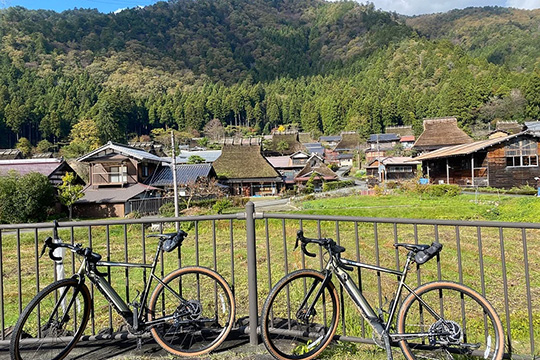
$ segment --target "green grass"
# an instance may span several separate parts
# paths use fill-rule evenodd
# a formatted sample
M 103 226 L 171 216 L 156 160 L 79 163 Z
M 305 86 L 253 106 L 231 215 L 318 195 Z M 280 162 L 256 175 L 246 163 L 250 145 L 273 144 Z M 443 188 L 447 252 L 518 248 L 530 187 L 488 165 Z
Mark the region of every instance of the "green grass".
M 396 252 L 392 245 L 394 241 L 430 243 L 437 237 L 444 247 L 440 262 L 441 278 L 459 282 L 458 269 L 463 269 L 463 283 L 481 292 L 481 276 L 485 276 L 486 296 L 498 311 L 505 327 L 509 320 L 515 354 L 530 354 L 527 300 L 525 288 L 523 247 L 521 230 L 505 229 L 501 232 L 507 267 L 504 276 L 501 266 L 501 234 L 497 228 L 481 228 L 484 268 L 480 268 L 480 256 L 478 252 L 478 229 L 470 227 L 459 227 L 459 234 L 454 226 L 401 225 L 383 224 L 323 221 L 273 220 L 256 220 L 259 311 L 272 285 L 287 273 L 303 267 L 321 269 L 321 257 L 305 258 L 299 250 L 293 251 L 296 230 L 302 226 L 307 237 L 324 236 L 338 239 L 347 250 L 343 257 L 375 263 L 378 252 L 380 266 L 396 268 Z M 540 199 L 529 197 L 509 197 L 493 195 L 464 195 L 438 198 L 403 195 L 372 197 L 350 197 L 318 200 L 301 203 L 303 214 L 373 217 L 513 221 L 540 222 Z M 237 305 L 237 318 L 248 315 L 247 261 L 245 221 L 215 221 L 215 234 L 211 221 L 181 224 L 189 234 L 180 252 L 164 253 L 164 264 L 158 273 L 166 274 L 180 266 L 197 264 L 217 269 L 233 287 Z M 47 256 L 36 260 L 34 253 L 51 231 L 40 231 L 36 237 L 34 232 L 22 232 L 18 243 L 16 234 L 2 232 L 2 263 L 4 286 L 4 329 L 15 323 L 19 313 L 18 294 L 18 276 L 21 275 L 22 303 L 23 308 L 36 293 L 37 271 L 41 289 L 53 280 L 53 263 Z M 109 225 L 110 261 L 150 262 L 155 250 L 156 238 L 145 239 L 146 257 L 142 254 L 143 230 L 141 225 Z M 535 343 L 540 342 L 540 230 L 527 230 L 532 305 Z M 396 283 L 396 277 L 362 270 L 362 287 L 365 296 L 374 306 L 388 308 L 386 298 L 392 298 Z M 129 282 L 124 268 L 111 269 L 111 282 L 122 298 L 128 293 L 131 301 L 143 287 L 141 270 L 129 270 Z M 381 351 L 373 346 L 343 344 L 328 350 L 324 358 L 347 359 L 379 358 Z M 371 336 L 350 300 L 346 298 L 344 315 L 347 335 Z M 95 291 L 94 332 L 109 326 L 109 307 L 101 295 Z M 438 279 L 439 268 L 436 261 L 431 261 L 411 273 L 409 284 L 414 287 L 420 274 L 422 283 Z M 107 258 L 106 226 L 92 228 L 91 237 L 94 250 Z M 90 237 L 88 228 L 75 228 L 74 241 L 88 245 Z M 113 328 L 118 328 L 123 322 L 113 311 Z M 71 240 L 70 230 L 61 230 L 60 235 L 66 242 Z M 503 276 L 508 279 L 508 300 L 504 296 Z M 510 303 L 511 311 L 507 319 L 504 309 L 506 299 Z M 459 262 L 456 238 L 458 233 L 462 256 Z M 71 274 L 71 260 L 68 256 L 66 263 L 67 274 Z M 21 268 L 17 268 L 19 248 Z M 400 253 L 401 266 L 406 253 Z M 123 250 L 128 243 L 127 255 Z M 234 272 L 230 262 L 234 259 Z M 198 237 L 198 249 L 194 238 Z M 319 255 L 318 249 L 310 249 Z M 338 332 L 343 332 L 341 323 Z

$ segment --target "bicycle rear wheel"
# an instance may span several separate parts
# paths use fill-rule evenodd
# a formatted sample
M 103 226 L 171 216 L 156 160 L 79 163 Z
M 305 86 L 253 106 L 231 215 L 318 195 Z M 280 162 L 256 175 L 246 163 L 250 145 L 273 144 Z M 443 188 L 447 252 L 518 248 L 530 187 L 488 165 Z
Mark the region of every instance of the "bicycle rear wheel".
M 331 281 L 323 287 L 322 286 L 325 277 L 322 273 L 312 270 L 300 270 L 289 274 L 279 281 L 270 292 L 263 307 L 261 318 L 262 337 L 267 350 L 277 359 L 311 359 L 319 356 L 332 339 L 337 327 L 339 312 L 339 302 L 337 292 Z
M 485 359 L 494 360 L 502 359 L 504 348 L 503 330 L 500 319 L 488 301 L 475 291 L 461 284 L 440 281 L 426 284 L 415 290 L 416 295 L 420 297 L 421 301 L 411 293 L 403 303 L 398 316 L 398 334 L 407 334 L 408 338 L 400 342 L 401 349 L 407 359 L 466 359 L 478 356 Z
M 149 305 L 149 320 L 165 320 L 152 328 L 151 332 L 155 340 L 166 350 L 175 355 L 184 356 L 197 356 L 210 352 L 219 346 L 226 338 L 234 324 L 235 310 L 235 304 L 232 292 L 226 281 L 213 270 L 201 267 L 185 267 L 172 272 L 163 279 L 164 284 L 158 284 L 151 297 Z
M 87 324 L 90 312 L 91 296 L 85 284 L 80 285 L 76 279 L 63 279 L 49 285 L 37 294 L 30 302 L 20 316 L 14 328 L 10 342 L 10 353 L 12 359 L 20 360 L 44 358 L 54 360 L 59 360 L 66 357 L 80 338 Z

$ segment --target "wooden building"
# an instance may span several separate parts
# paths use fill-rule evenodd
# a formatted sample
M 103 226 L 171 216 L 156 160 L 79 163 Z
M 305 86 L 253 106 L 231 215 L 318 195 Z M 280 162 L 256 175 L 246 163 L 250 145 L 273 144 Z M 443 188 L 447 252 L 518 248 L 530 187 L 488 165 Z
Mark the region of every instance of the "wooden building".
M 366 168 L 367 175 L 383 181 L 397 181 L 410 180 L 416 178 L 417 167 L 422 162 L 414 160 L 410 157 L 386 157 L 384 158 L 373 160 Z
M 535 177 L 540 177 L 540 171 L 538 157 L 540 151 L 539 136 L 529 132 L 522 133 L 443 148 L 414 158 L 414 160 L 422 162 L 422 168 L 424 175 L 428 176 L 431 183 L 440 183 L 457 184 L 463 186 L 487 186 L 503 188 L 510 188 L 515 186 L 536 185 Z

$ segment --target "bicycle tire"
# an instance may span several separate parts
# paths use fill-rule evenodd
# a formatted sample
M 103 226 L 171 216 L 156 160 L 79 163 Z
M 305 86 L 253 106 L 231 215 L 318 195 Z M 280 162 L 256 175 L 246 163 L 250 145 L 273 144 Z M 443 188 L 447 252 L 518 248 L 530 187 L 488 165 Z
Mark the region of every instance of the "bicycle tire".
M 306 302 L 306 294 L 310 293 L 307 298 L 313 298 L 325 277 L 321 272 L 306 269 L 293 272 L 287 275 L 278 282 L 270 292 L 263 306 L 261 317 L 262 338 L 266 348 L 278 360 L 295 359 L 309 360 L 319 356 L 332 340 L 337 329 L 340 304 L 336 289 L 332 282 L 326 284 L 314 308 L 314 312 L 307 315 Z
M 467 358 L 472 355 L 481 355 L 484 359 L 495 360 L 502 359 L 504 352 L 504 338 L 502 324 L 495 310 L 487 300 L 475 291 L 461 284 L 443 281 L 424 284 L 413 291 L 438 314 L 444 320 L 436 319 L 426 307 L 411 293 L 404 301 L 398 315 L 397 326 L 398 334 L 425 332 L 430 334 L 426 337 L 418 337 L 414 339 L 400 341 L 400 347 L 405 357 L 410 360 L 422 358 L 428 358 L 432 359 L 439 354 L 441 358 Z
M 174 355 L 183 356 L 197 356 L 205 354 L 217 348 L 227 337 L 234 323 L 235 313 L 235 303 L 233 294 L 227 282 L 216 272 L 210 269 L 202 267 L 185 267 L 172 272 L 163 279 L 164 286 L 161 282 L 157 285 L 151 296 L 149 307 L 149 321 L 165 316 L 176 316 L 172 320 L 152 327 L 151 332 L 157 343 L 163 348 Z M 178 299 L 170 289 L 178 289 L 177 293 L 190 302 L 188 306 L 180 306 Z
M 10 341 L 10 354 L 12 360 L 20 360 L 42 358 L 46 355 L 46 359 L 57 360 L 64 359 L 80 339 L 89 319 L 91 304 L 91 297 L 86 284 L 79 284 L 78 280 L 71 278 L 57 281 L 49 285 L 39 292 L 30 302 L 21 314 L 14 328 Z M 49 319 L 41 325 L 46 313 Z M 64 317 L 67 308 L 68 318 Z M 48 309 L 52 309 L 50 314 L 47 314 Z M 78 319 L 79 314 L 82 318 Z

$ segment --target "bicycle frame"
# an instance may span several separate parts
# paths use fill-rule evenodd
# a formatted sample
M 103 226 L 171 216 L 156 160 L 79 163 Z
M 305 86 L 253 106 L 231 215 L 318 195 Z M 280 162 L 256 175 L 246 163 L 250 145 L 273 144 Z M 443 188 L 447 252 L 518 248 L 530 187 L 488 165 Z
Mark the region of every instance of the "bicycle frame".
M 331 281 L 332 274 L 335 274 L 339 282 L 345 289 L 353 301 L 364 318 L 377 333 L 379 336 L 384 337 L 388 336 L 391 341 L 395 342 L 412 338 L 425 337 L 428 333 L 406 334 L 390 333 L 391 326 L 395 315 L 398 309 L 399 300 L 403 292 L 404 288 L 412 294 L 425 306 L 426 310 L 438 319 L 441 318 L 429 305 L 425 303 L 421 297 L 417 296 L 414 290 L 405 283 L 412 259 L 408 255 L 406 262 L 402 271 L 382 267 L 346 259 L 335 259 L 333 256 L 327 263 L 325 274 L 325 278 L 319 292 L 315 297 L 314 304 L 327 283 Z M 384 324 L 384 320 L 377 315 L 352 278 L 340 265 L 341 264 L 358 268 L 362 268 L 374 271 L 386 273 L 398 276 L 399 283 L 388 317 L 388 321 Z
M 90 280 L 119 314 L 123 317 L 126 322 L 133 327 L 136 331 L 150 327 L 169 320 L 174 316 L 169 316 L 147 321 L 146 317 L 148 311 L 147 302 L 150 292 L 153 279 L 169 290 L 182 302 L 186 301 L 183 297 L 166 284 L 155 274 L 157 265 L 159 261 L 159 256 L 163 245 L 160 240 L 154 258 L 151 264 L 105 261 L 99 261 L 96 265 L 101 266 L 148 269 L 150 270 L 150 277 L 146 284 L 140 298 L 140 307 L 145 311 L 137 311 L 137 306 L 134 307 L 136 311 L 132 311 L 129 306 L 114 289 L 106 278 L 99 274 L 90 270 L 86 270 L 86 258 L 83 262 L 77 274 L 81 279 L 85 274 Z

